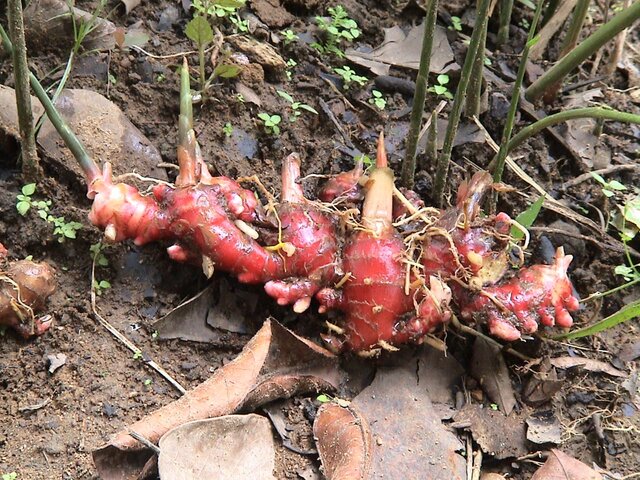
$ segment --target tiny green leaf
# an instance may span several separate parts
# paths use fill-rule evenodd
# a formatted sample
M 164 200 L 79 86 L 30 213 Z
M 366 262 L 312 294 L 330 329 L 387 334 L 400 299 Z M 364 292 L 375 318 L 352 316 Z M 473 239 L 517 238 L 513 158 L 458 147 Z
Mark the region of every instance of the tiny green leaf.
M 23 195 L 30 196 L 34 194 L 36 189 L 36 185 L 35 183 L 31 183 L 23 186 L 21 190 Z
M 539 198 L 524 211 L 517 216 L 516 221 L 526 228 L 532 226 L 538 216 L 545 199 L 544 196 L 540 196 Z M 523 238 L 524 234 L 521 230 L 515 227 L 511 227 L 511 235 L 515 240 L 519 240 Z
M 331 399 L 325 394 L 321 394 L 317 396 L 317 401 L 321 403 L 326 403 L 331 401 Z
M 199 46 L 203 46 L 213 41 L 214 37 L 213 31 L 207 20 L 202 15 L 196 15 L 187 25 L 185 29 L 185 33 L 187 37 Z
M 277 94 L 282 98 L 286 100 L 293 105 L 294 101 L 291 95 L 286 92 L 281 90 L 277 90 Z
M 29 202 L 23 201 L 19 201 L 16 205 L 17 210 L 20 215 L 24 216 L 29 210 L 31 206 Z
M 240 66 L 229 64 L 219 64 L 214 70 L 214 77 L 228 78 L 232 78 L 237 77 L 241 70 Z

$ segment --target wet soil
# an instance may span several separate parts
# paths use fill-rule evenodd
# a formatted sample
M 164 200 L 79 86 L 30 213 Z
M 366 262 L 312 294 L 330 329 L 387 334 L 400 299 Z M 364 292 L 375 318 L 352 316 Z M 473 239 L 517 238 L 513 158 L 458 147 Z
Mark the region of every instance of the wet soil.
M 60 286 L 46 307 L 56 324 L 43 336 L 26 341 L 7 330 L 0 339 L 0 473 L 16 471 L 19 479 L 97 479 L 89 452 L 135 420 L 180 396 L 143 361 L 151 357 L 186 388 L 194 387 L 235 356 L 250 336 L 230 333 L 213 345 L 155 339 L 153 322 L 208 284 L 200 269 L 171 262 L 158 244 L 138 247 L 126 242 L 105 249 L 108 265 L 97 269 L 96 278 L 111 283 L 97 298 L 97 308 L 104 318 L 146 353 L 143 359 L 136 358 L 97 322 L 90 306 L 91 248 L 102 236 L 86 219 L 90 206 L 83 183 L 40 152 L 47 179 L 38 183 L 36 198 L 51 199 L 53 213 L 84 224 L 76 239 L 59 243 L 50 226 L 31 212 L 23 218 L 14 209 L 22 183 L 15 149 L 7 147 L 0 160 L 0 239 L 14 258 L 33 257 L 53 264 Z M 388 106 L 381 112 L 369 103 L 373 82 L 344 94 L 333 85 L 341 83 L 328 65 L 341 65 L 342 60 L 320 56 L 302 41 L 276 47 L 283 58 L 297 61 L 288 81 L 284 73 L 242 78 L 263 104 L 259 107 L 238 97 L 231 81 L 216 82 L 208 100 L 194 109 L 194 124 L 205 157 L 216 174 L 238 177 L 257 175 L 268 190 L 278 195 L 280 161 L 292 150 L 302 154 L 304 175 L 325 175 L 348 169 L 357 150 L 372 155 L 378 131 L 386 130 L 392 165 L 398 173 L 412 97 L 399 91 L 383 91 Z M 154 56 L 132 49 L 81 56 L 67 86 L 94 90 L 110 98 L 158 149 L 165 164 L 176 164 L 178 77 L 175 73 L 184 52 L 194 48 L 183 32 L 188 16 L 174 1 L 144 2 L 126 16 L 121 5 L 109 1 L 110 20 L 122 27 L 141 22 L 151 39 L 144 48 Z M 619 380 L 603 373 L 561 372 L 562 389 L 543 409 L 552 411 L 564 425 L 562 451 L 625 476 L 640 472 L 640 413 Z M 584 225 L 567 226 L 571 221 L 556 213 L 544 210 L 532 231 L 530 262 L 544 258 L 546 241 L 565 246 L 575 258 L 570 274 L 581 297 L 622 284 L 612 268 L 625 262 L 624 253 L 603 241 L 601 235 Z M 563 183 L 589 170 L 545 132 L 523 144 L 514 154 L 520 167 L 554 197 L 600 224 L 613 208 L 593 180 L 565 189 Z M 581 354 L 611 363 L 637 377 L 635 357 L 620 353 L 638 346 L 639 321 L 635 320 L 575 343 L 530 341 L 523 350 L 535 357 Z M 359 43 L 377 46 L 383 39 L 383 28 L 398 24 L 406 28 L 421 21 L 421 11 L 409 3 L 348 0 L 342 3 L 364 31 Z M 325 13 L 323 2 L 300 0 L 281 3 L 256 0 L 252 9 L 271 27 L 266 36 L 288 26 L 305 38 L 314 16 Z M 612 152 L 613 164 L 638 162 L 640 147 L 638 128 L 607 122 L 602 142 Z M 474 166 L 486 167 L 493 154 L 485 143 L 465 143 L 454 150 L 449 194 Z M 320 467 L 317 458 L 279 446 L 276 478 L 315 478 Z M 603 92 L 603 104 L 640 114 L 640 104 L 629 97 L 630 74 L 620 69 L 613 78 L 596 84 Z M 517 12 L 512 27 L 513 45 L 493 54 L 491 69 L 510 82 L 525 35 L 519 25 L 531 12 Z M 253 318 L 273 316 L 298 332 L 316 337 L 323 320 L 310 312 L 299 322 L 292 313 L 272 306 L 256 287 L 260 307 Z M 578 326 L 603 317 L 640 297 L 637 287 L 592 303 L 576 315 Z M 295 399 L 284 403 L 283 411 L 302 449 L 310 447 L 309 399 Z M 69 49 L 30 50 L 33 69 L 48 84 L 59 78 Z M 510 474 L 512 478 L 529 478 L 538 459 L 487 462 L 490 468 Z M 499 138 L 504 116 L 496 96 L 480 119 L 494 138 Z M 288 122 L 288 103 L 275 93 L 281 89 L 319 111 L 319 115 L 303 113 L 295 123 Z M 258 112 L 282 113 L 283 122 L 280 136 L 268 135 L 257 118 Z M 514 217 L 529 204 L 516 194 L 503 195 L 500 208 Z M 531 373 L 522 363 L 512 363 L 512 379 L 519 395 Z M 429 200 L 432 167 L 419 171 L 417 190 Z M 451 14 L 462 15 L 468 8 L 466 2 L 443 3 L 441 23 Z M 626 185 L 639 185 L 640 176 L 629 169 L 611 176 Z M 319 103 L 321 98 L 355 146 L 349 147 Z M 0 82 L 13 87 L 12 67 L 6 57 L 0 67 Z M 66 354 L 66 364 L 52 374 L 48 372 L 48 355 Z M 508 172 L 505 181 L 520 191 L 530 190 L 518 177 Z M 392 68 L 393 76 L 414 80 L 414 71 Z M 461 64 L 464 46 L 453 34 L 452 42 Z M 304 188 L 312 194 L 319 180 L 311 176 Z M 430 94 L 427 111 L 441 100 Z M 93 2 L 78 2 L 79 6 L 92 12 Z M 464 343 L 452 338 L 452 348 L 460 351 Z M 638 48 L 638 29 L 628 40 Z M 229 122 L 234 130 L 227 136 L 222 128 Z M 561 108 L 560 102 L 546 108 L 547 113 Z M 130 165 L 148 171 L 157 165 Z M 188 55 L 192 66 L 198 62 L 195 54 Z M 589 77 L 584 72 L 567 83 Z M 164 167 L 170 180 L 176 170 Z M 522 115 L 519 126 L 532 120 Z M 168 26 L 157 22 L 169 16 Z

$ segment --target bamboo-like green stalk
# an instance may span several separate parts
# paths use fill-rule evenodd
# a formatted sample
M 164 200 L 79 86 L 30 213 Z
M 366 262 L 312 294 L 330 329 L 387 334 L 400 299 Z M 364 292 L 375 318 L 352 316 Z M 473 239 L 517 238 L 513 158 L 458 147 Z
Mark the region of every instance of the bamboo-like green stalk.
M 590 0 L 579 0 L 574 10 L 568 30 L 563 42 L 559 58 L 563 57 L 569 53 L 575 48 L 587 14 Z M 558 92 L 562 85 L 562 79 L 559 79 L 558 81 L 546 88 L 543 98 L 545 103 L 552 103 L 556 97 Z
M 514 2 L 514 0 L 501 0 L 499 7 L 499 16 L 500 22 L 499 29 L 497 37 L 497 44 L 502 45 L 506 43 L 509 37 L 509 31 Z
M 437 8 L 438 0 L 429 0 L 427 4 L 424 25 L 424 30 L 420 62 L 419 68 L 416 80 L 416 87 L 411 114 L 409 131 L 406 142 L 406 149 L 404 161 L 402 166 L 401 179 L 402 184 L 407 188 L 412 188 L 414 184 L 418 138 L 421 126 L 426 95 L 433 39 L 436 21 Z
M 540 97 L 549 87 L 562 80 L 571 71 L 615 36 L 640 18 L 640 0 L 636 0 L 631 6 L 618 13 L 615 17 L 605 24 L 600 27 L 591 35 L 582 42 L 571 52 L 564 57 L 553 67 L 537 80 L 526 90 L 525 95 L 526 99 L 530 101 L 534 101 Z
M 25 38 L 24 33 L 23 13 L 21 0 L 7 0 L 7 12 L 10 36 L 15 47 L 13 50 L 13 60 L 15 83 L 15 92 L 22 151 L 22 168 L 23 176 L 26 180 L 35 181 L 44 175 L 39 163 L 35 137 L 35 132 L 29 85 L 29 73 Z
M 66 145 L 79 163 L 85 174 L 89 185 L 97 178 L 101 175 L 100 169 L 91 157 L 75 134 L 70 128 L 64 119 L 60 115 L 38 79 L 31 73 L 29 73 L 30 84 L 36 96 L 40 101 L 44 108 L 47 115 Z M 3 46 L 8 52 L 13 52 L 13 46 L 3 27 L 0 24 L 0 39 L 2 40 Z
M 437 134 L 438 136 L 437 123 L 438 111 L 434 110 L 431 115 L 431 122 L 428 129 L 427 135 L 425 156 L 433 165 L 437 160 Z
M 504 166 L 508 152 L 507 148 L 510 141 L 520 98 L 520 93 L 526 69 L 526 64 L 530 48 L 535 44 L 535 34 L 538 22 L 541 14 L 543 1 L 540 1 L 537 7 L 529 29 L 528 38 L 522 53 L 517 73 L 512 92 L 510 105 L 502 134 L 499 151 L 497 155 L 495 169 L 493 172 L 493 178 L 495 182 L 501 182 Z M 497 200 L 497 196 L 493 195 L 490 205 L 490 210 L 493 211 Z
M 548 127 L 570 120 L 582 118 L 590 118 L 610 120 L 622 122 L 640 124 L 640 115 L 633 114 L 602 107 L 587 107 L 564 111 L 548 116 L 522 129 L 508 142 L 507 153 L 511 152 L 526 140 Z
M 439 206 L 443 206 L 443 196 L 453 145 L 465 99 L 472 68 L 479 46 L 484 24 L 488 21 L 487 14 L 490 0 L 479 0 L 477 14 L 478 22 L 472 34 L 462 70 L 460 79 L 449 118 L 442 151 L 439 156 L 434 185 L 434 202 Z
M 480 42 L 476 55 L 467 92 L 467 99 L 465 105 L 465 114 L 467 117 L 480 116 L 482 91 L 486 41 L 488 26 L 488 22 L 483 22 L 484 27 L 481 35 Z
M 585 21 L 590 3 L 590 0 L 579 0 L 574 10 L 571 21 L 564 40 L 560 55 L 559 54 L 560 59 L 570 52 L 575 48 Z

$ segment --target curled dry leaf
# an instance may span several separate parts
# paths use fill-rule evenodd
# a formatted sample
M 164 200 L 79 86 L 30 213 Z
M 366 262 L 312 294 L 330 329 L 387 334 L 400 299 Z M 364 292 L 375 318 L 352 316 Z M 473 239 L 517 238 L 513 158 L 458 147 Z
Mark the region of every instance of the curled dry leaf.
M 341 406 L 336 403 L 326 403 L 321 406 L 314 421 L 313 431 L 325 475 L 328 480 L 364 480 L 369 478 L 372 458 L 371 433 L 367 421 L 353 405 Z
M 604 362 L 589 358 L 564 356 L 562 357 L 551 358 L 550 362 L 554 367 L 562 369 L 567 369 L 576 367 L 580 367 L 590 372 L 603 373 L 615 377 L 626 377 L 625 373 Z
M 544 465 L 537 470 L 531 478 L 531 480 L 602 480 L 602 476 L 594 470 L 578 460 L 558 450 L 553 449 Z
M 110 442 L 93 452 L 94 463 L 103 480 L 127 479 L 134 478 L 152 456 L 152 452 L 128 434 L 131 429 L 155 444 L 168 431 L 187 422 L 226 415 L 240 411 L 250 411 L 260 405 L 279 398 L 286 398 L 302 393 L 332 390 L 342 381 L 342 375 L 337 365 L 337 358 L 326 350 L 294 334 L 274 321 L 267 320 L 264 325 L 245 347 L 235 360 L 217 370 L 212 377 L 177 400 L 163 407 L 115 435 Z
M 473 438 L 480 446 L 484 452 L 498 459 L 503 459 L 522 456 L 528 453 L 525 422 L 528 412 L 521 412 L 507 416 L 504 413 L 474 404 L 466 404 L 455 416 L 453 426 L 457 428 L 463 428 L 471 432 Z
M 498 348 L 481 338 L 477 338 L 474 343 L 473 350 L 473 355 L 471 363 L 471 373 L 476 380 L 481 384 L 483 389 L 492 401 L 497 404 L 502 411 L 507 415 L 511 413 L 516 404 L 515 396 L 507 367 L 502 354 Z
M 210 419 L 190 422 L 173 429 L 163 436 L 159 443 L 158 470 L 162 480 L 229 479 L 275 480 L 273 473 L 275 465 L 275 445 L 269 420 L 259 415 L 231 415 Z

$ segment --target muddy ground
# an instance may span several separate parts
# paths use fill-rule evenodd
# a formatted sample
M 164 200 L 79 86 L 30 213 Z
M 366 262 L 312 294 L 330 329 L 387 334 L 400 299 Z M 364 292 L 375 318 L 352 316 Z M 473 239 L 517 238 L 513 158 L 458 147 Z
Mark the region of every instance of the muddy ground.
M 22 185 L 15 144 L 4 144 L 0 165 L 0 239 L 14 258 L 32 257 L 52 263 L 60 286 L 46 308 L 55 318 L 55 325 L 42 337 L 24 341 L 8 329 L 0 339 L 0 473 L 16 472 L 19 479 L 97 479 L 89 452 L 127 425 L 180 395 L 118 342 L 96 321 L 90 306 L 91 247 L 102 234 L 86 220 L 90 205 L 82 179 L 41 150 L 46 179 L 38 182 L 36 197 L 51 199 L 54 213 L 84 224 L 76 239 L 58 243 L 50 226 L 32 213 L 21 217 L 14 206 Z M 257 175 L 266 187 L 277 195 L 281 160 L 289 151 L 301 152 L 304 175 L 337 173 L 353 165 L 352 151 L 318 102 L 322 98 L 357 149 L 372 156 L 378 131 L 386 131 L 392 165 L 399 171 L 412 96 L 402 89 L 377 87 L 388 101 L 383 111 L 369 103 L 375 75 L 347 62 L 371 80 L 364 86 L 341 94 L 330 68 L 345 61 L 318 54 L 306 44 L 314 16 L 325 14 L 327 4 L 311 1 L 288 1 L 271 13 L 265 5 L 280 5 L 277 1 L 256 0 L 246 11 L 258 13 L 271 32 L 291 27 L 303 40 L 275 47 L 285 60 L 295 59 L 290 81 L 283 72 L 264 71 L 242 79 L 262 102 L 262 107 L 238 99 L 231 80 L 215 84 L 209 100 L 195 108 L 195 128 L 205 157 L 216 173 L 235 177 Z M 576 458 L 628 478 L 640 472 L 640 414 L 623 382 L 636 374 L 639 324 L 636 319 L 597 335 L 568 343 L 535 339 L 516 347 L 531 357 L 542 359 L 576 354 L 611 363 L 626 374 L 624 379 L 585 370 L 557 370 L 562 387 L 552 400 L 534 408 L 555 415 L 563 426 L 560 449 Z M 137 247 L 128 242 L 106 248 L 107 266 L 98 268 L 96 277 L 111 284 L 96 298 L 99 313 L 187 388 L 196 386 L 237 355 L 250 336 L 224 332 L 213 345 L 155 338 L 153 322 L 208 284 L 199 268 L 172 263 L 158 244 Z M 67 87 L 91 89 L 110 98 L 157 148 L 165 164 L 176 164 L 179 53 L 194 50 L 183 31 L 189 16 L 177 2 L 144 1 L 127 15 L 117 2 L 108 2 L 109 19 L 122 28 L 139 23 L 151 37 L 144 50 L 118 49 L 80 56 Z M 544 208 L 532 231 L 529 263 L 544 258 L 544 244 L 563 245 L 575 258 L 569 273 L 581 298 L 624 283 L 612 270 L 625 261 L 620 242 L 605 240 L 601 233 Z M 600 225 L 615 208 L 592 179 L 565 189 L 564 183 L 591 169 L 544 132 L 523 144 L 514 154 L 520 167 L 556 198 Z M 356 43 L 376 47 L 383 39 L 383 28 L 399 25 L 406 29 L 421 21 L 421 10 L 412 4 L 348 0 L 342 3 L 364 32 Z M 299 333 L 319 341 L 323 319 L 311 312 L 297 318 L 290 311 L 276 307 L 258 288 L 239 287 L 230 280 L 231 290 L 241 288 L 258 307 L 246 314 L 258 324 L 271 315 Z M 490 26 L 491 71 L 509 85 L 526 34 L 521 27 L 532 13 L 517 3 L 511 29 L 513 41 L 502 51 L 493 50 L 494 21 Z M 611 154 L 607 166 L 639 161 L 640 129 L 608 121 L 599 145 Z M 629 71 L 619 68 L 612 77 L 570 92 L 601 88 L 600 102 L 627 112 L 640 113 L 640 102 L 630 94 L 637 81 Z M 455 148 L 448 189 L 450 194 L 471 169 L 486 167 L 493 153 L 486 143 L 466 143 Z M 59 79 L 71 46 L 35 45 L 29 49 L 31 68 L 48 85 Z M 257 119 L 257 112 L 286 112 L 287 102 L 275 94 L 278 88 L 318 110 L 319 115 L 304 112 L 294 124 L 284 119 L 280 136 L 267 135 Z M 317 456 L 300 454 L 279 446 L 276 478 L 313 478 L 319 470 Z M 640 296 L 637 286 L 589 304 L 575 316 L 579 326 L 607 316 Z M 316 398 L 288 400 L 282 407 L 300 445 L 309 446 L 311 436 L 308 404 Z M 541 461 L 538 457 L 498 460 L 485 453 L 485 471 L 502 472 L 512 478 L 529 478 Z M 494 139 L 499 137 L 509 92 L 492 85 L 487 110 L 480 119 Z M 507 356 L 513 385 L 520 401 L 531 372 L 521 361 Z M 529 205 L 516 193 L 504 194 L 499 208 L 514 217 Z M 463 366 L 469 359 L 469 340 L 450 334 L 448 343 Z M 443 2 L 439 24 L 447 26 L 448 14 L 462 16 L 470 7 L 464 2 Z M 420 168 L 416 189 L 428 201 L 433 167 Z M 638 185 L 639 174 L 630 169 L 607 176 L 629 186 Z M 465 376 L 466 387 L 476 403 L 490 403 L 474 380 Z M 0 82 L 13 87 L 12 66 L 5 56 L 0 67 Z M 566 81 L 567 85 L 591 78 L 589 62 Z M 66 364 L 50 374 L 48 355 L 66 354 Z M 464 46 L 453 30 L 448 35 L 460 65 Z M 510 171 L 504 181 L 522 192 L 532 190 Z M 150 172 L 156 165 L 129 165 L 123 157 L 121 171 Z M 415 71 L 392 67 L 391 74 L 403 79 L 415 79 Z M 639 32 L 637 28 L 628 39 L 637 54 Z M 440 99 L 430 93 L 426 110 L 434 109 Z M 564 108 L 559 100 L 543 108 L 550 112 Z M 92 12 L 96 3 L 80 1 L 76 5 Z M 603 15 L 594 6 L 592 21 L 598 25 Z M 317 178 L 304 183 L 307 192 L 314 192 Z M 561 37 L 551 40 L 550 55 L 557 50 Z M 229 137 L 222 131 L 227 121 L 234 127 Z M 161 168 L 171 180 L 176 171 L 166 166 Z M 521 113 L 518 126 L 532 121 Z M 347 368 L 354 360 L 347 355 L 343 360 Z M 198 62 L 195 54 L 188 55 L 192 66 Z M 394 478 L 421 478 L 403 473 Z M 610 226 L 609 233 L 617 240 L 619 234 Z M 452 91 L 458 77 L 452 72 Z M 637 240 L 629 245 L 640 250 Z

